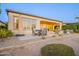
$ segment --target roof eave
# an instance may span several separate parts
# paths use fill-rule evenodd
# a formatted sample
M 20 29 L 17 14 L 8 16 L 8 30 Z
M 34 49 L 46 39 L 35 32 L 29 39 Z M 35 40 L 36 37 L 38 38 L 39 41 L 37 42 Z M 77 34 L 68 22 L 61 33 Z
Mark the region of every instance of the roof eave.
M 45 19 L 51 20 L 54 21 L 61 22 L 64 23 L 61 21 L 56 20 L 43 17 L 30 14 L 26 13 L 24 13 L 16 11 L 10 9 L 6 9 L 8 15 L 8 12 L 18 13 L 21 14 L 31 16 L 40 18 Z

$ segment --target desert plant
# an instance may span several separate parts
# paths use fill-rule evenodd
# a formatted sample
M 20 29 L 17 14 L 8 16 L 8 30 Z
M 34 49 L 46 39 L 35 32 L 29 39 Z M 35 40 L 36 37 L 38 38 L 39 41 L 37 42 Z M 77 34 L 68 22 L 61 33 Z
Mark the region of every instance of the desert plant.
M 13 35 L 11 31 L 6 29 L 0 29 L 0 37 L 1 39 L 5 38 L 10 37 Z
M 70 47 L 66 45 L 62 44 L 49 44 L 51 45 L 44 46 L 41 50 L 41 55 L 44 56 L 74 56 L 75 55 L 73 49 Z
M 46 37 L 44 36 L 42 36 L 42 39 L 46 39 Z
M 52 37 L 56 37 L 56 35 L 52 35 Z

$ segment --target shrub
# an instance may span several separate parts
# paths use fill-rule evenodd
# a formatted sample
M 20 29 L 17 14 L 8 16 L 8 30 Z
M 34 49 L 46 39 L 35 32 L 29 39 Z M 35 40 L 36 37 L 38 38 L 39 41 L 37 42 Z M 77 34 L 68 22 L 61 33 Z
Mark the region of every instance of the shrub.
M 0 29 L 0 38 L 4 38 L 11 37 L 12 36 L 12 32 L 10 30 L 4 29 Z
M 49 44 L 51 45 L 44 46 L 41 50 L 41 55 L 44 56 L 74 56 L 75 55 L 73 49 L 70 47 L 66 45 L 62 44 Z
M 56 37 L 56 35 L 52 35 L 52 37 Z
M 46 37 L 44 36 L 42 36 L 42 39 L 46 39 Z
M 69 23 L 67 24 L 62 26 L 63 31 L 64 30 L 68 30 L 66 29 L 72 30 L 77 33 L 78 31 L 79 33 L 79 24 L 77 23 Z

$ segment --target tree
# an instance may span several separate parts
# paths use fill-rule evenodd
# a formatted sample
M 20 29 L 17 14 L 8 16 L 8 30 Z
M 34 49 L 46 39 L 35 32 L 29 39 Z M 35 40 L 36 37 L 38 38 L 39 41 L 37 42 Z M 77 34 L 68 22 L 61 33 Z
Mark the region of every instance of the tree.
M 1 13 L 1 8 L 0 10 L 0 15 Z
M 0 5 L 0 15 L 1 13 L 1 3 Z
M 79 28 L 79 16 L 75 17 L 75 18 L 77 21 L 77 31 Z
M 75 17 L 75 18 L 78 22 L 79 24 L 79 16 Z

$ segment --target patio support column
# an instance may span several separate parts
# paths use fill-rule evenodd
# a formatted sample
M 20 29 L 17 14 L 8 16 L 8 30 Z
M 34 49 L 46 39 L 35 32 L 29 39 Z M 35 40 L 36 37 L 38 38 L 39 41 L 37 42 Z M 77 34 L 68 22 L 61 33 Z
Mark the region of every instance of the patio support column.
M 53 25 L 53 32 L 55 28 L 55 25 Z
M 62 23 L 59 24 L 59 29 L 62 30 Z

